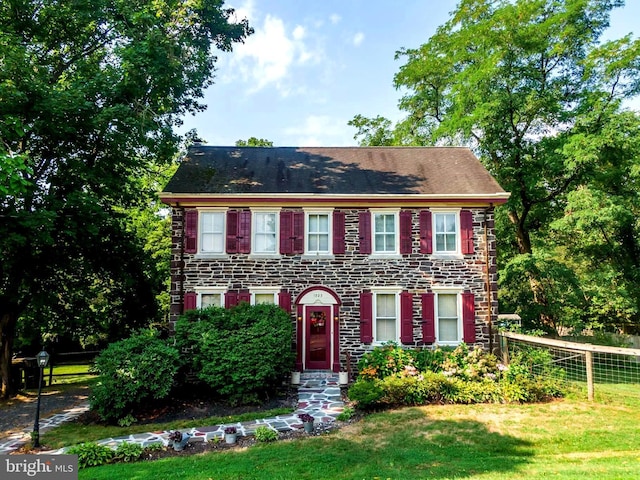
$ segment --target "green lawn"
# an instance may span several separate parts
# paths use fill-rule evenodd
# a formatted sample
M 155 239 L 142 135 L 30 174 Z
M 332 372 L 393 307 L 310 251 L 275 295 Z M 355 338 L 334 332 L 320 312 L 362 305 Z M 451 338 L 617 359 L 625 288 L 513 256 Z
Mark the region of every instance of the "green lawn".
M 327 436 L 258 446 L 247 449 L 129 464 L 119 464 L 81 470 L 79 479 L 109 479 L 113 478 L 140 479 L 320 479 L 522 479 L 552 478 L 569 479 L 636 479 L 640 468 L 640 400 L 631 406 L 617 403 L 597 404 L 576 400 L 564 400 L 547 404 L 529 405 L 472 405 L 415 407 L 371 415 L 362 421 Z

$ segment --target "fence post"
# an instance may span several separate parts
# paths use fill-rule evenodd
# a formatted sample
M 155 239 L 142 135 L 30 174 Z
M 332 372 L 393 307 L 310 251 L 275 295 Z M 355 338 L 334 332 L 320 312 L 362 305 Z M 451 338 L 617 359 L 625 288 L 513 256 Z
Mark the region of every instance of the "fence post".
M 591 351 L 586 351 L 585 354 L 586 372 L 587 380 L 587 384 L 588 400 L 593 402 L 594 398 L 594 389 L 593 366 L 593 355 Z
M 501 347 L 503 360 L 503 364 L 507 366 L 509 365 L 509 351 L 508 338 L 505 336 L 500 335 L 500 339 Z

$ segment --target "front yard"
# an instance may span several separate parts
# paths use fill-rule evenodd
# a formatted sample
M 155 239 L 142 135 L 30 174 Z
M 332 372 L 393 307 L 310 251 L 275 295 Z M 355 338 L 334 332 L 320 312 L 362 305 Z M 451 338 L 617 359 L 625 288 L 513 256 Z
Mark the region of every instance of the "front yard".
M 599 479 L 635 479 L 640 468 L 640 424 L 638 417 L 639 400 L 635 405 L 589 403 L 579 400 L 565 399 L 542 404 L 514 405 L 455 405 L 412 407 L 369 415 L 363 420 L 326 436 L 257 446 L 247 449 L 129 464 L 117 464 L 80 470 L 79 479 L 167 479 L 171 478 L 208 479 L 214 478 L 237 479 L 418 479 L 518 479 L 522 478 Z

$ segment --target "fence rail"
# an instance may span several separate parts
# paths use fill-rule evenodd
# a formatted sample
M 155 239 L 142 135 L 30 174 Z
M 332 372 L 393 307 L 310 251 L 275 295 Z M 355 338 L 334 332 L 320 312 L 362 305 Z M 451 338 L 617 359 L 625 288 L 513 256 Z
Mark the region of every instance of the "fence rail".
M 588 399 L 593 401 L 597 393 L 609 394 L 619 396 L 628 396 L 634 399 L 640 399 L 640 349 L 603 346 L 536 337 L 509 332 L 500 332 L 500 340 L 504 363 L 509 364 L 509 357 L 520 349 L 527 348 L 541 349 L 550 353 L 551 363 L 562 370 L 569 381 L 581 383 L 586 385 Z M 540 365 L 540 370 L 543 370 L 544 365 Z

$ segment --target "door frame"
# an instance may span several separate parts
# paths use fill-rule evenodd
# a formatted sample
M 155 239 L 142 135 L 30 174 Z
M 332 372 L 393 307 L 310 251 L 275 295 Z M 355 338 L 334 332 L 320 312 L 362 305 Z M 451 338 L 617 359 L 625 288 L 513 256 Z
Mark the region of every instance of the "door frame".
M 331 305 L 324 305 L 314 304 L 304 306 L 304 345 L 305 359 L 304 364 L 308 369 L 321 370 L 327 370 L 331 368 L 332 338 Z M 325 343 L 326 351 L 324 360 L 311 360 L 311 353 L 312 335 L 311 331 L 313 324 L 311 316 L 311 312 L 323 312 L 325 319 L 325 333 L 323 334 Z
M 341 302 L 337 294 L 332 290 L 323 286 L 311 286 L 300 293 L 294 302 L 297 314 L 296 319 L 296 370 L 301 372 L 312 367 L 308 367 L 308 354 L 306 345 L 308 344 L 309 320 L 307 317 L 307 307 L 329 307 L 330 316 L 327 320 L 330 325 L 327 334 L 330 340 L 328 346 L 328 364 L 330 369 L 334 372 L 340 372 L 339 318 L 339 314 Z

